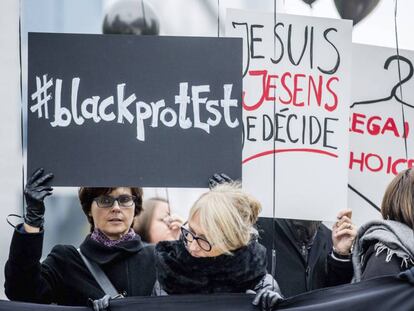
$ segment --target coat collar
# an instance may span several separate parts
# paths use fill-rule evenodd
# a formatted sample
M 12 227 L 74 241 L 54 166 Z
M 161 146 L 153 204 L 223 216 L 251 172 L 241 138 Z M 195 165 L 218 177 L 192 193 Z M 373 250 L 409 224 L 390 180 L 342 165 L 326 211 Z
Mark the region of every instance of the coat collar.
M 116 245 L 109 247 L 92 239 L 90 235 L 88 235 L 80 246 L 80 249 L 85 256 L 99 264 L 106 264 L 113 261 L 118 259 L 127 257 L 133 254 L 139 252 L 143 248 L 143 244 L 138 234 L 134 239 L 127 241 L 120 242 Z
M 325 252 L 320 252 L 319 250 L 326 248 L 328 243 L 323 239 L 320 238 L 321 234 L 323 237 L 323 224 L 320 225 L 318 229 L 311 248 L 308 258 L 308 262 L 303 258 L 301 250 L 292 233 L 290 228 L 285 219 L 276 219 L 275 221 L 277 222 L 288 240 L 292 246 L 298 254 L 304 266 L 308 266 L 313 267 L 316 263 L 321 254 L 325 255 Z M 319 251 L 313 251 L 317 249 Z

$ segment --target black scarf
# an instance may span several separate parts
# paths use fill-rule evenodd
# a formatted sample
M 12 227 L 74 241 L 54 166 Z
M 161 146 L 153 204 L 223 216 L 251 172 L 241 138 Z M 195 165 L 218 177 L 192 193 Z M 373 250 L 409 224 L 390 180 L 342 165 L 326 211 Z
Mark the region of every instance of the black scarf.
M 83 243 L 80 245 L 80 249 L 85 256 L 99 264 L 106 264 L 113 261 L 122 259 L 128 257 L 142 249 L 143 245 L 138 234 L 132 239 L 127 241 L 123 241 L 111 247 L 107 246 L 92 239 L 90 233 L 85 239 Z
M 229 292 L 238 293 L 244 292 L 248 289 L 253 289 L 258 282 L 266 275 L 266 249 L 256 241 L 252 241 L 246 246 L 232 252 L 233 256 L 224 254 L 216 257 L 209 257 L 197 258 L 190 255 L 181 241 L 164 241 L 157 244 L 156 249 L 156 264 L 158 280 L 162 288 L 169 294 L 184 294 Z

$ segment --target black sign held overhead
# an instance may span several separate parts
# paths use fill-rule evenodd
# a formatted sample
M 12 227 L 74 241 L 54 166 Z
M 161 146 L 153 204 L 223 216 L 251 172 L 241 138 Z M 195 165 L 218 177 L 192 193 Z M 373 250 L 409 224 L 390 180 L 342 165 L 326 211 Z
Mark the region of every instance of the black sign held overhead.
M 39 166 L 55 174 L 54 186 L 137 186 L 206 187 L 209 176 L 217 172 L 224 172 L 234 178 L 241 178 L 242 122 L 241 116 L 242 74 L 242 39 L 232 38 L 157 37 L 139 36 L 29 33 L 28 85 L 28 174 Z

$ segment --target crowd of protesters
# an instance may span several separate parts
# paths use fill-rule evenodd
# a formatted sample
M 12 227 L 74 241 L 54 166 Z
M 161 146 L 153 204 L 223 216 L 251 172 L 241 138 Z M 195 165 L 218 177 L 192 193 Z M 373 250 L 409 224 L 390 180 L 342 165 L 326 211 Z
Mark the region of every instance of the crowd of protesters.
M 44 232 L 43 228 L 45 208 L 44 200 L 54 190 L 46 184 L 54 177 L 39 169 L 28 179 L 24 192 L 27 205 L 23 223 L 16 226 L 11 243 L 9 257 L 5 267 L 5 292 L 9 300 L 75 306 L 90 305 L 96 310 L 105 310 L 111 300 L 128 296 L 227 293 L 254 293 L 253 304 L 264 310 L 271 310 L 284 298 L 319 288 L 356 282 L 379 276 L 396 274 L 414 266 L 414 169 L 406 169 L 396 176 L 385 192 L 381 208 L 383 219 L 369 222 L 358 229 L 352 222 L 352 210 L 340 211 L 331 231 L 319 221 L 284 219 L 258 219 L 262 204 L 224 174 L 216 174 L 210 180 L 211 189 L 195 202 L 186 221 L 170 213 L 169 201 L 157 197 L 143 202 L 143 189 L 133 187 L 93 188 L 83 187 L 79 189 L 79 202 L 90 225 L 90 232 L 79 248 L 71 245 L 56 245 L 42 263 L 41 258 Z

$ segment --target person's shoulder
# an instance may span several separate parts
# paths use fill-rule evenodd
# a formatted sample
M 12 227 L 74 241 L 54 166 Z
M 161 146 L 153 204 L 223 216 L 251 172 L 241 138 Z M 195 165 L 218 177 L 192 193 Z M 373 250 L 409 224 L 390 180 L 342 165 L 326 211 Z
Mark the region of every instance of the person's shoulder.
M 260 233 L 260 230 L 269 231 L 273 230 L 274 229 L 281 229 L 279 228 L 283 226 L 284 219 L 267 217 L 259 217 L 256 223 L 257 228 L 259 231 Z
M 318 231 L 317 229 L 316 239 L 327 242 L 332 243 L 332 230 L 329 228 L 323 223 L 322 222 L 319 226 Z
M 142 243 L 143 248 L 155 248 L 155 244 L 142 241 L 141 243 Z
M 156 252 L 168 252 L 176 249 L 183 245 L 183 243 L 179 240 L 174 240 L 170 241 L 161 241 L 156 244 L 155 247 Z
M 68 257 L 79 257 L 78 250 L 72 245 L 68 245 L 58 244 L 53 247 L 49 255 L 70 256 Z
M 155 248 L 155 252 L 156 262 L 161 261 L 174 259 L 178 258 L 182 258 L 182 256 L 186 256 L 188 253 L 182 241 L 178 240 L 174 240 L 172 241 L 161 241 L 156 244 Z
M 365 258 L 369 257 L 377 252 L 375 250 L 375 245 L 379 242 L 375 240 L 372 241 L 368 241 L 367 246 L 366 244 Z
M 142 245 L 140 249 L 137 254 L 141 257 L 149 258 L 149 260 L 154 260 L 155 254 L 155 245 L 150 243 L 142 242 Z
M 318 229 L 318 234 L 320 235 L 329 236 L 327 237 L 331 238 L 332 232 L 333 231 L 329 228 L 323 223 L 321 223 Z
M 403 270 L 402 266 L 403 262 L 401 258 L 397 256 L 392 254 L 392 250 L 389 250 L 385 247 L 381 248 L 381 244 L 376 241 L 371 241 L 367 247 L 363 257 L 363 268 L 362 279 L 368 279 L 373 277 L 396 274 Z
M 372 240 L 374 241 L 369 241 L 368 245 L 366 246 L 366 250 L 364 254 L 364 258 L 363 261 L 366 262 L 370 259 L 377 264 L 390 264 L 400 267 L 403 260 L 395 254 L 393 250 L 389 248 L 377 240 Z
M 333 245 L 332 238 L 332 230 L 329 228 L 323 223 L 321 223 L 316 234 L 314 242 L 315 245 L 318 244 L 326 245 L 326 249 L 329 251 L 331 250 Z
M 77 250 L 74 246 L 70 245 L 63 245 L 59 244 L 54 246 L 50 252 L 42 263 L 47 266 L 54 267 L 67 267 L 68 264 L 72 264 L 77 263 L 78 265 L 81 260 Z
M 141 250 L 144 252 L 154 252 L 155 248 L 155 244 L 148 243 L 144 242 L 142 242 L 142 246 Z

